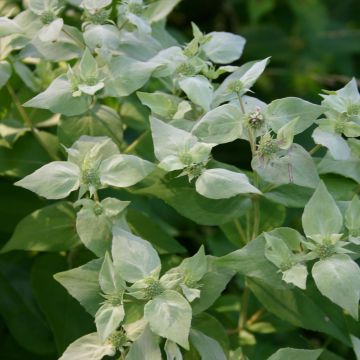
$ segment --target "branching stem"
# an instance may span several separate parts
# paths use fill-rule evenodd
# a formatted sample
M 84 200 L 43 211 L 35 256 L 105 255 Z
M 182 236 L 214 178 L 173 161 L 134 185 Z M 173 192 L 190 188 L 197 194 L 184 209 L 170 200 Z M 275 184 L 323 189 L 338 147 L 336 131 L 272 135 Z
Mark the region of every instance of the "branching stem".
M 40 135 L 38 130 L 33 124 L 31 120 L 26 112 L 23 107 L 14 90 L 11 85 L 7 82 L 6 87 L 19 113 L 23 120 L 25 125 L 29 128 L 35 138 L 42 147 L 44 149 L 51 159 L 56 160 L 60 160 L 60 158 L 55 154 L 53 152 L 43 140 Z

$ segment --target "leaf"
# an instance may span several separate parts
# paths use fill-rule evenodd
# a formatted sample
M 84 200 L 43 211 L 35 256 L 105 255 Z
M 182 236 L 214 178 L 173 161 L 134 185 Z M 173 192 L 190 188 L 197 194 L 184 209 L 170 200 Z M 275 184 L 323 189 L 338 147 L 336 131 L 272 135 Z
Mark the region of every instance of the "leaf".
M 39 195 L 49 199 L 59 199 L 67 197 L 70 193 L 78 188 L 80 184 L 79 177 L 80 179 L 80 170 L 78 166 L 72 163 L 64 161 L 55 161 L 45 165 L 31 174 L 14 184 L 20 186 L 36 193 Z
M 275 158 L 265 162 L 257 156 L 254 157 L 251 164 L 253 169 L 259 174 L 262 179 L 275 185 L 294 184 L 305 187 L 315 188 L 318 184 L 320 180 L 317 172 L 315 164 L 312 158 L 304 148 L 297 144 L 293 144 L 289 149 L 280 154 L 275 155 Z
M 120 274 L 123 279 L 132 283 L 145 278 L 157 269 L 159 269 L 161 265 L 159 257 L 157 253 L 150 243 L 118 227 L 114 227 L 113 232 L 112 254 L 115 268 Z
M 295 360 L 317 360 L 323 351 L 322 349 L 314 350 L 308 350 L 296 349 L 288 348 L 284 348 L 279 350 L 278 351 L 268 358 L 268 360 L 290 360 L 288 359 Z
M 1 252 L 7 252 L 13 250 L 44 251 L 51 251 L 53 252 L 66 251 L 78 245 L 79 239 L 74 228 L 75 214 L 71 203 L 67 202 L 58 202 L 35 211 L 20 221 L 15 230 L 12 236 L 5 246 L 2 248 Z
M 22 31 L 21 27 L 13 20 L 6 17 L 0 17 L 0 37 L 3 37 L 8 36 L 14 34 L 21 33 Z
M 151 332 L 148 326 L 146 326 L 143 332 L 140 336 L 131 346 L 130 350 L 126 356 L 125 360 L 139 360 L 143 359 L 152 360 L 160 360 L 162 359 L 160 350 L 156 336 Z
M 157 169 L 140 184 L 131 189 L 132 194 L 147 195 L 154 196 L 161 199 L 166 203 L 171 206 L 182 215 L 187 217 L 199 224 L 214 225 L 222 224 L 230 221 L 238 217 L 247 210 L 247 206 L 248 199 L 239 196 L 228 199 L 213 200 L 204 197 L 197 193 L 193 185 L 189 183 L 184 177 L 178 178 L 171 176 L 166 176 L 163 170 Z
M 321 234 L 323 235 L 338 234 L 341 230 L 343 222 L 342 215 L 334 200 L 327 190 L 324 184 L 321 182 L 315 191 L 313 195 L 305 207 L 302 217 L 303 228 L 306 235 Z
M 120 293 L 126 288 L 126 284 L 124 280 L 120 277 L 118 273 L 116 273 L 114 266 L 110 257 L 109 253 L 106 253 L 100 270 L 99 277 L 99 283 L 102 291 L 106 294 Z
M 98 74 L 98 68 L 97 63 L 95 59 L 92 55 L 88 48 L 86 48 L 80 61 L 79 68 L 81 77 L 84 79 L 95 78 L 97 78 Z
M 107 76 L 105 80 L 105 92 L 107 96 L 121 97 L 129 95 L 143 86 L 149 79 L 154 70 L 161 65 L 150 62 L 149 63 L 136 60 L 125 55 L 113 56 L 110 62 L 109 68 L 106 74 Z
M 193 315 L 196 315 L 202 313 L 213 305 L 214 303 L 220 296 L 233 276 L 234 274 L 234 270 L 219 266 L 213 261 L 209 261 L 210 259 L 208 258 L 208 266 L 207 273 L 202 277 L 200 282 L 201 286 L 200 290 L 200 298 L 195 299 L 192 303 Z
M 62 75 L 53 81 L 47 89 L 30 100 L 26 102 L 23 106 L 28 107 L 33 107 L 43 109 L 47 109 L 55 113 L 60 113 L 67 116 L 73 116 L 81 114 L 88 110 L 90 103 L 90 96 L 73 97 L 70 83 L 66 79 L 66 77 Z
M 125 213 L 124 209 L 128 206 L 129 202 L 124 202 L 117 199 L 108 197 L 101 201 L 100 204 L 90 200 L 80 201 L 83 207 L 77 214 L 76 219 L 76 229 L 81 240 L 84 245 L 95 254 L 100 257 L 104 256 L 106 252 L 111 250 L 112 227 L 114 223 L 127 229 L 125 218 Z
M 187 96 L 193 103 L 202 107 L 206 111 L 210 111 L 210 106 L 213 96 L 213 87 L 207 78 L 200 75 L 191 77 L 187 77 L 179 81 L 180 88 L 184 91 Z
M 124 307 L 121 305 L 113 305 L 108 303 L 104 303 L 98 310 L 95 315 L 95 322 L 98 334 L 102 342 L 105 342 L 108 337 L 116 330 L 124 318 L 125 314 Z
M 71 344 L 69 346 L 59 360 L 75 360 L 73 359 L 81 360 L 99 360 L 106 356 L 111 356 L 115 355 L 116 351 L 114 347 L 109 343 L 102 343 L 97 333 L 91 333 L 80 338 Z
M 236 81 L 240 81 L 242 86 L 241 90 L 238 95 L 242 95 L 246 92 L 251 88 L 258 78 L 263 72 L 270 58 L 267 58 L 259 61 L 254 61 L 246 63 L 237 70 L 227 77 L 219 87 L 215 90 L 212 106 L 215 107 L 223 103 L 237 98 L 237 94 L 231 89 L 231 85 Z
M 294 135 L 301 133 L 312 125 L 317 118 L 321 115 L 323 111 L 321 107 L 299 98 L 291 97 L 284 98 L 275 100 L 268 105 L 266 109 L 265 116 L 273 131 L 277 133 L 283 126 L 297 118 L 299 119 L 295 125 Z
M 114 50 L 118 49 L 121 44 L 121 35 L 117 27 L 113 25 L 109 24 L 88 24 L 85 29 L 83 33 L 84 40 L 86 45 L 93 51 L 98 48 L 109 50 Z
M 159 0 L 155 2 L 148 4 L 148 6 L 146 10 L 146 14 L 149 18 L 151 22 L 156 22 L 168 16 L 168 15 L 173 9 L 180 1 L 181 0 Z
M 231 63 L 237 60 L 241 57 L 246 41 L 243 37 L 231 33 L 225 32 L 212 32 L 206 35 L 210 37 L 209 41 L 206 41 L 202 47 L 206 55 L 212 62 L 220 64 L 226 64 Z
M 346 211 L 345 216 L 345 224 L 348 229 L 352 231 L 359 231 L 360 229 L 360 201 L 359 196 L 355 195 L 349 205 Z
M 289 149 L 293 142 L 294 136 L 295 127 L 298 121 L 298 117 L 289 122 L 279 129 L 277 136 L 277 143 L 280 149 L 286 150 Z
M 223 350 L 217 341 L 206 335 L 200 331 L 194 330 L 192 329 L 190 333 L 190 340 L 200 355 L 202 360 L 226 360 L 225 354 Z
M 335 160 L 348 160 L 351 155 L 351 150 L 345 139 L 343 139 L 341 135 L 325 131 L 318 127 L 314 131 L 312 135 L 315 143 L 322 145 L 329 149 L 330 153 Z
M 40 30 L 38 34 L 39 39 L 44 42 L 54 42 L 58 40 L 64 24 L 64 22 L 62 18 L 58 18 L 48 24 L 45 24 Z
M 166 340 L 164 348 L 164 350 L 166 354 L 166 359 L 169 360 L 183 360 L 183 357 L 179 348 L 176 343 L 175 343 L 172 341 Z
M 102 105 L 97 105 L 87 113 L 81 116 L 73 117 L 66 117 L 62 116 L 59 123 L 57 133 L 60 143 L 68 147 L 71 146 L 81 135 L 98 136 L 106 136 L 112 139 L 118 145 L 122 143 L 123 131 L 123 125 L 121 119 L 118 115 L 112 108 Z
M 196 122 L 191 132 L 202 141 L 208 143 L 212 143 L 221 144 L 233 141 L 241 137 L 242 131 L 242 114 L 237 106 L 230 104 L 224 104 L 208 112 L 197 122 Z
M 318 165 L 319 174 L 327 174 L 331 173 L 336 174 L 352 179 L 358 183 L 360 183 L 360 160 L 356 159 L 344 160 L 338 161 L 333 159 L 329 156 L 325 156 Z
M 65 287 L 69 294 L 79 301 L 82 306 L 92 315 L 95 316 L 96 312 L 103 301 L 103 297 L 100 295 L 101 291 L 99 283 L 99 274 L 102 263 L 102 259 L 95 259 L 77 268 L 55 274 L 54 277 L 61 285 Z
M 150 121 L 151 129 L 154 145 L 155 154 L 156 158 L 160 161 L 164 160 L 167 156 L 175 156 L 186 150 L 197 142 L 197 138 L 186 131 L 175 127 L 160 120 L 154 117 L 150 117 Z
M 43 356 L 55 356 L 56 349 L 51 331 L 39 310 L 33 297 L 30 283 L 29 274 L 30 270 L 28 261 L 28 257 L 18 253 L 18 254 L 1 255 L 0 260 L 0 312 L 2 319 L 11 335 L 16 341 L 13 348 L 11 350 L 11 354 L 19 346 L 34 354 L 36 359 Z
M 302 264 L 296 264 L 289 269 L 284 271 L 282 279 L 287 283 L 292 284 L 304 290 L 306 289 L 306 281 L 308 273 L 306 266 Z
M 360 297 L 360 270 L 358 266 L 348 255 L 342 254 L 337 254 L 328 258 L 320 260 L 314 264 L 312 271 L 312 275 L 318 288 L 322 294 L 341 307 L 349 312 L 351 316 L 358 320 L 358 305 Z
M 151 330 L 158 335 L 173 341 L 180 345 L 185 349 L 189 348 L 188 338 L 190 330 L 192 314 L 191 307 L 184 297 L 177 292 L 172 290 L 166 290 L 160 295 L 151 300 L 145 305 L 144 312 L 144 317 L 149 323 Z
M 102 184 L 107 185 L 118 187 L 128 187 L 133 185 L 144 179 L 147 175 L 155 169 L 155 166 L 151 163 L 138 157 L 131 155 L 125 155 L 121 154 L 119 155 L 114 155 L 108 158 L 101 163 L 100 168 L 100 180 Z
M 6 61 L 2 60 L 1 62 L 0 60 L 0 89 L 5 85 L 11 76 L 12 73 L 12 69 L 10 64 Z
M 246 175 L 241 173 L 231 171 L 224 169 L 206 169 L 200 176 L 196 181 L 196 188 L 197 192 L 206 197 L 213 199 L 220 199 L 229 198 L 240 194 L 253 193 L 259 194 L 261 192 L 250 183 Z
M 66 269 L 68 265 L 65 257 L 57 254 L 47 254 L 37 258 L 34 263 L 31 270 L 31 277 L 32 287 L 37 301 L 45 315 L 50 326 L 53 332 L 59 354 L 64 351 L 68 344 L 87 333 L 93 328 L 93 318 L 83 310 L 78 302 L 70 296 L 64 288 L 53 279 L 53 274 Z
M 4 176 L 19 177 L 25 176 L 33 172 L 40 167 L 51 161 L 49 155 L 33 136 L 32 134 L 28 133 L 20 137 L 15 143 L 11 149 L 0 145 L 0 174 Z M 49 139 L 48 144 L 52 143 L 57 137 Z
M 316 289 L 314 284 L 309 281 L 305 291 L 297 288 L 287 289 L 276 288 L 271 284 L 267 284 L 263 281 L 252 278 L 248 280 L 250 288 L 253 293 L 266 309 L 288 323 L 307 329 L 324 333 L 332 336 L 348 345 L 350 344 L 348 333 L 348 326 L 342 310 L 334 304 L 321 295 Z

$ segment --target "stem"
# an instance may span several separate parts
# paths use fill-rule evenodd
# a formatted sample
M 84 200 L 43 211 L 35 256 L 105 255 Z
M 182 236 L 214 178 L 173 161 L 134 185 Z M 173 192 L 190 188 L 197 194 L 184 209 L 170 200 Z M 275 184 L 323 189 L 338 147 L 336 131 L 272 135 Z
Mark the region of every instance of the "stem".
M 239 220 L 240 219 L 235 219 L 234 222 L 234 224 L 240 236 L 243 240 L 242 242 L 245 244 L 248 242 L 248 239 L 242 226 Z
M 134 151 L 136 148 L 145 137 L 149 134 L 149 130 L 146 130 L 134 141 L 125 149 L 124 153 L 127 154 Z
M 55 154 L 52 151 L 42 139 L 37 128 L 35 127 L 34 126 L 31 120 L 28 115 L 25 111 L 14 90 L 11 85 L 7 82 L 6 87 L 19 113 L 22 118 L 25 125 L 30 128 L 30 130 L 35 138 L 43 148 L 52 160 L 60 160 L 60 158 Z
M 317 151 L 321 149 L 322 145 L 318 144 L 312 148 L 309 152 L 310 155 L 314 155 Z
M 100 202 L 99 196 L 97 190 L 95 190 L 93 195 L 94 197 L 94 199 L 97 203 Z
M 239 324 L 238 329 L 239 327 L 239 333 L 243 330 L 246 324 L 247 318 L 247 312 L 249 303 L 250 293 L 249 287 L 246 285 L 245 285 L 242 297 L 241 307 L 240 311 Z
M 241 97 L 239 93 L 237 93 L 238 100 L 240 105 L 240 107 L 244 115 L 246 113 L 245 110 L 245 108 Z
M 254 217 L 253 230 L 252 235 L 252 239 L 255 239 L 257 236 L 259 232 L 260 222 L 260 208 L 259 199 L 258 197 L 254 197 L 253 199 Z
M 126 25 L 128 23 L 128 19 L 126 19 L 118 28 L 119 31 L 123 29 Z

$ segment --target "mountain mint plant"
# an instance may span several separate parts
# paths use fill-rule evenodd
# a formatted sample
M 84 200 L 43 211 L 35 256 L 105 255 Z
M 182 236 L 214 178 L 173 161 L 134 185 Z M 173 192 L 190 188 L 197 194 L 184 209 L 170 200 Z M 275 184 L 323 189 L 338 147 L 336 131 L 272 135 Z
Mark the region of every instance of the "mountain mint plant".
M 28 0 L 23 9 L 0 16 L 0 86 L 11 100 L 0 116 L 0 156 L 9 156 L 0 167 L 1 176 L 14 177 L 14 185 L 35 192 L 34 201 L 45 206 L 24 218 L 1 251 L 28 250 L 30 257 L 47 258 L 38 252 L 51 252 L 61 266 L 50 261 L 47 280 L 54 290 L 54 300 L 35 295 L 50 328 L 37 331 L 51 331 L 55 342 L 36 353 L 62 360 L 100 359 L 137 360 L 225 360 L 350 359 L 351 350 L 360 359 L 360 330 L 358 320 L 360 289 L 359 249 L 360 241 L 360 95 L 355 78 L 337 91 L 325 90 L 319 105 L 294 97 L 275 99 L 268 104 L 257 98 L 257 81 L 266 71 L 270 58 L 243 63 L 240 59 L 247 41 L 241 36 L 225 32 L 205 33 L 192 23 L 192 39 L 186 43 L 177 40 L 166 28 L 166 18 L 180 0 Z M 242 144 L 251 152 L 251 164 L 243 169 L 217 160 L 217 151 L 229 143 Z M 55 307 L 56 293 L 65 298 L 72 313 L 60 315 L 68 309 Z M 22 335 L 5 315 L 14 338 L 23 346 Z M 183 225 L 190 223 L 191 231 L 186 236 Z M 90 319 L 89 326 L 82 326 L 83 319 Z M 37 345 L 25 344 L 27 351 Z M 302 214 L 300 223 L 293 214 Z M 27 199 L 31 192 L 21 191 Z

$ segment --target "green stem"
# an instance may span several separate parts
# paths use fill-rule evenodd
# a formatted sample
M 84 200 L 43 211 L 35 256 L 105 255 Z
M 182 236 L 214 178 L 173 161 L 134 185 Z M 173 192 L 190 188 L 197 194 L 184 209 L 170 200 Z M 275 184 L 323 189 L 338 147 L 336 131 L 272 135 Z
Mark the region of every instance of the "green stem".
M 100 201 L 99 196 L 97 191 L 96 189 L 93 195 L 94 199 L 98 204 Z
M 249 287 L 245 284 L 245 285 L 242 297 L 240 313 L 239 322 L 238 329 L 239 327 L 239 333 L 244 329 L 247 321 L 247 315 L 249 302 L 250 296 L 250 291 Z
M 239 220 L 240 219 L 235 219 L 234 222 L 234 224 L 239 234 L 240 238 L 244 239 L 243 240 L 242 243 L 245 244 L 248 242 L 248 239 L 242 226 Z
M 312 148 L 309 152 L 310 155 L 314 155 L 317 151 L 321 149 L 322 145 L 318 144 Z
M 124 153 L 127 154 L 133 152 L 136 148 L 143 140 L 149 133 L 149 130 L 146 130 L 134 141 L 125 149 Z
M 60 160 L 60 158 L 55 154 L 52 151 L 42 139 L 39 133 L 39 131 L 33 124 L 27 113 L 25 111 L 12 86 L 8 83 L 7 82 L 6 87 L 19 113 L 22 118 L 24 123 L 30 130 L 35 138 L 43 148 L 52 160 Z

